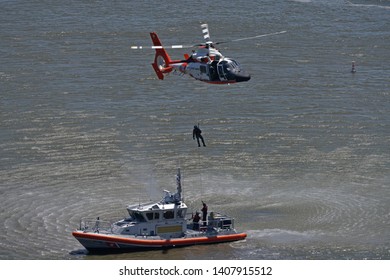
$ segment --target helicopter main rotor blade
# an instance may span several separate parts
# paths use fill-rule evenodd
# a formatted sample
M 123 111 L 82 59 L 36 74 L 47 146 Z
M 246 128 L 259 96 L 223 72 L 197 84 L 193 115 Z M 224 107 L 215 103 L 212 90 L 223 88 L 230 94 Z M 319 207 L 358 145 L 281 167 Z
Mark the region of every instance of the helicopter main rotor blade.
M 169 49 L 175 49 L 190 48 L 195 46 L 193 45 L 173 45 L 169 46 L 131 46 L 131 49 L 164 49 L 162 48 Z
M 263 34 L 255 36 L 243 38 L 227 41 L 216 42 L 215 44 L 220 44 L 232 42 L 242 41 L 252 39 L 263 37 L 274 35 L 282 34 L 288 32 L 286 31 L 282 31 L 278 32 L 271 33 L 265 34 Z
M 206 43 L 202 43 L 193 45 L 181 45 L 159 46 L 131 46 L 131 49 L 164 49 L 162 48 L 169 49 L 176 49 L 189 48 L 206 46 L 210 44 L 212 44 L 216 45 L 225 43 L 242 41 L 252 39 L 269 36 L 281 34 L 285 33 L 288 31 L 283 31 L 265 34 L 249 37 L 237 39 L 226 41 L 222 41 L 214 43 L 213 44 L 210 40 L 210 36 L 207 24 L 203 24 L 201 25 L 203 34 L 206 41 Z
M 207 42 L 211 41 L 210 38 L 209 30 L 208 28 L 208 24 L 201 24 L 202 31 L 204 38 L 205 41 Z

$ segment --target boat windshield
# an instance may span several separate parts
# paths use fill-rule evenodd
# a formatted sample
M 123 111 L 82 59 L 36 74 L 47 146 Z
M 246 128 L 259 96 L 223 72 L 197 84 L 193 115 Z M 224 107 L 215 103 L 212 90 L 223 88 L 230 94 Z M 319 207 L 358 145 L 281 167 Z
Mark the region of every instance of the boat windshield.
M 146 222 L 146 221 L 142 214 L 138 212 L 130 211 L 129 212 L 130 215 L 135 221 L 140 222 Z

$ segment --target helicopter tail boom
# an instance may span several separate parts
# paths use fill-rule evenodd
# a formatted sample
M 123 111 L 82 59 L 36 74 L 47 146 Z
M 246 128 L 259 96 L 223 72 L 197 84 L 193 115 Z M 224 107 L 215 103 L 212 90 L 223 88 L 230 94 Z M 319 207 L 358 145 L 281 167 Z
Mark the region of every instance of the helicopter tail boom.
M 163 80 L 164 78 L 164 74 L 170 73 L 173 69 L 173 67 L 169 65 L 173 62 L 165 49 L 162 45 L 160 40 L 155 32 L 151 32 L 150 35 L 153 43 L 153 47 L 156 51 L 154 61 L 152 64 L 152 66 L 156 73 L 159 79 Z

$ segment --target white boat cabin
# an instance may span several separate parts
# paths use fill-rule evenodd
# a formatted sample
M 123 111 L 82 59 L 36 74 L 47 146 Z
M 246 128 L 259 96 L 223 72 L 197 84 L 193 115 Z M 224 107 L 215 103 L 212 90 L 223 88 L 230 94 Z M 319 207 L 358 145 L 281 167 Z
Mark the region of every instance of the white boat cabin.
M 176 177 L 177 185 L 177 192 L 173 194 L 166 190 L 164 191 L 165 195 L 161 201 L 137 205 L 127 207 L 129 217 L 114 223 L 112 230 L 114 234 L 130 235 L 153 236 L 160 236 L 164 238 L 175 238 L 184 236 L 187 228 L 186 218 L 187 210 L 186 204 L 182 201 L 181 192 L 180 171 Z

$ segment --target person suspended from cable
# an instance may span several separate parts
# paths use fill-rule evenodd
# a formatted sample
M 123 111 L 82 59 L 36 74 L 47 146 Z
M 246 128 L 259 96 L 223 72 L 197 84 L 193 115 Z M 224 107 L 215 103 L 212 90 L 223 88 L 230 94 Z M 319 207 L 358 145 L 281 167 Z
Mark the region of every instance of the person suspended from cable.
M 193 131 L 193 139 L 194 141 L 196 137 L 196 139 L 198 144 L 198 147 L 202 146 L 200 144 L 200 140 L 201 140 L 204 147 L 206 147 L 204 139 L 202 135 L 201 136 L 202 131 L 200 130 L 199 126 L 195 125 Z

